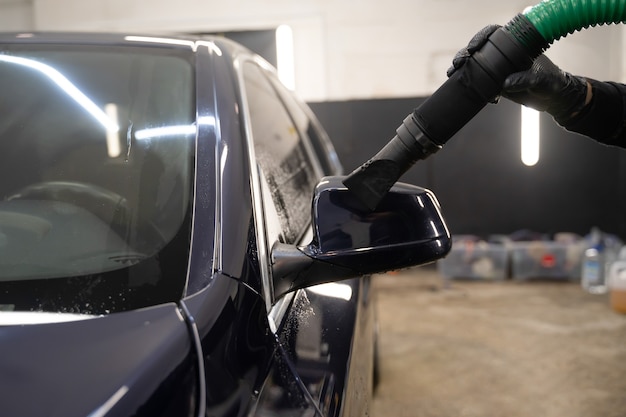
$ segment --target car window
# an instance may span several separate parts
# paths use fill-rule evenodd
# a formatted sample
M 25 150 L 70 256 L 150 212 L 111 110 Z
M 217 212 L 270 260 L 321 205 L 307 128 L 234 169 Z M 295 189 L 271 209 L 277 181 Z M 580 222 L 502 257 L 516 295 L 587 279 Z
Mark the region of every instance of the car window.
M 281 226 L 282 234 L 280 238 L 283 243 L 296 243 L 303 234 L 310 221 L 310 207 L 313 190 L 321 174 L 316 161 L 312 159 L 306 142 L 302 140 L 297 126 L 262 69 L 252 62 L 246 62 L 243 72 L 256 158 L 261 171 L 261 181 L 266 181 Z
M 324 175 L 337 175 L 342 173 L 342 168 L 337 155 L 328 137 L 308 107 L 289 91 L 277 80 L 273 80 L 276 90 L 293 119 L 301 135 L 305 136 L 310 144 L 322 168 Z
M 0 104 L 0 309 L 21 310 L 67 311 L 91 314 L 102 314 L 176 300 L 182 293 L 186 279 L 195 146 L 195 107 L 193 67 L 189 56 L 181 52 L 92 46 L 42 47 L 0 45 L 0 89 L 4 97 Z

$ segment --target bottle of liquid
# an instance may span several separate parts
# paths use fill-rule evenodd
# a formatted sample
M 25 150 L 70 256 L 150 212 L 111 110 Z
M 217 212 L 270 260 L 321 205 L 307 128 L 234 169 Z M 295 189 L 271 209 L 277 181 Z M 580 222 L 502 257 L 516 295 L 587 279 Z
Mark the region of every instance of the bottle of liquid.
M 614 311 L 626 314 L 626 260 L 618 260 L 611 265 L 608 285 L 609 291 L 610 304 Z
M 581 276 L 581 284 L 583 288 L 590 293 L 595 294 L 603 294 L 607 292 L 605 273 L 605 269 L 606 263 L 604 246 L 602 234 L 599 230 L 594 228 L 591 234 L 591 245 L 585 250 L 583 258 Z

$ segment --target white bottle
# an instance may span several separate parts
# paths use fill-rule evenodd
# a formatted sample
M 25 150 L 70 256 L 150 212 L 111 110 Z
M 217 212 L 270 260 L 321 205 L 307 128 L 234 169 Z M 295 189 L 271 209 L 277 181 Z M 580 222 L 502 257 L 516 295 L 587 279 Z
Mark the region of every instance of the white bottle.
M 597 244 L 585 250 L 583 260 L 581 278 L 581 286 L 587 291 L 593 294 L 603 294 L 607 292 L 607 288 L 605 280 L 605 259 L 602 244 Z
M 605 245 L 603 233 L 598 228 L 594 227 L 591 231 L 590 236 L 590 242 L 588 247 L 585 251 L 583 255 L 581 275 L 581 286 L 587 291 L 594 294 L 603 294 L 607 292 L 605 273 L 606 262 L 605 253 Z

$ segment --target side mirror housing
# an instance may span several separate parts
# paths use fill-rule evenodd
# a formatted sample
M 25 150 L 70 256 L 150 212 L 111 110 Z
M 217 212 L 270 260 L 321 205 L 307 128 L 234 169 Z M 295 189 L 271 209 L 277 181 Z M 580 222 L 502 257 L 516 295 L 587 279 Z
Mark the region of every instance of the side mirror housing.
M 375 210 L 369 210 L 342 184 L 344 176 L 324 177 L 316 187 L 312 203 L 313 239 L 308 245 L 298 247 L 279 243 L 272 249 L 274 286 L 275 297 L 296 289 L 327 282 L 363 275 L 393 270 L 430 263 L 445 256 L 451 248 L 451 237 L 442 215 L 438 201 L 432 192 L 421 187 L 400 183 L 394 185 Z

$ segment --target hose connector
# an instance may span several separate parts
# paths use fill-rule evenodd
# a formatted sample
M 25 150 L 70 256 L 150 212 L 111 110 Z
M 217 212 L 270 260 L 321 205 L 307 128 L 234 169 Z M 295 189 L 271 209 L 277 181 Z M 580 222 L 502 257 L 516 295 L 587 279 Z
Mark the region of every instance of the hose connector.
M 411 166 L 420 159 L 424 159 L 436 152 L 442 147 L 427 136 L 413 114 L 409 114 L 396 131 L 396 136 L 390 141 L 373 157 L 358 168 L 344 180 L 344 184 L 354 193 L 360 196 L 360 201 L 370 210 L 374 210 L 379 202 L 402 174 Z

